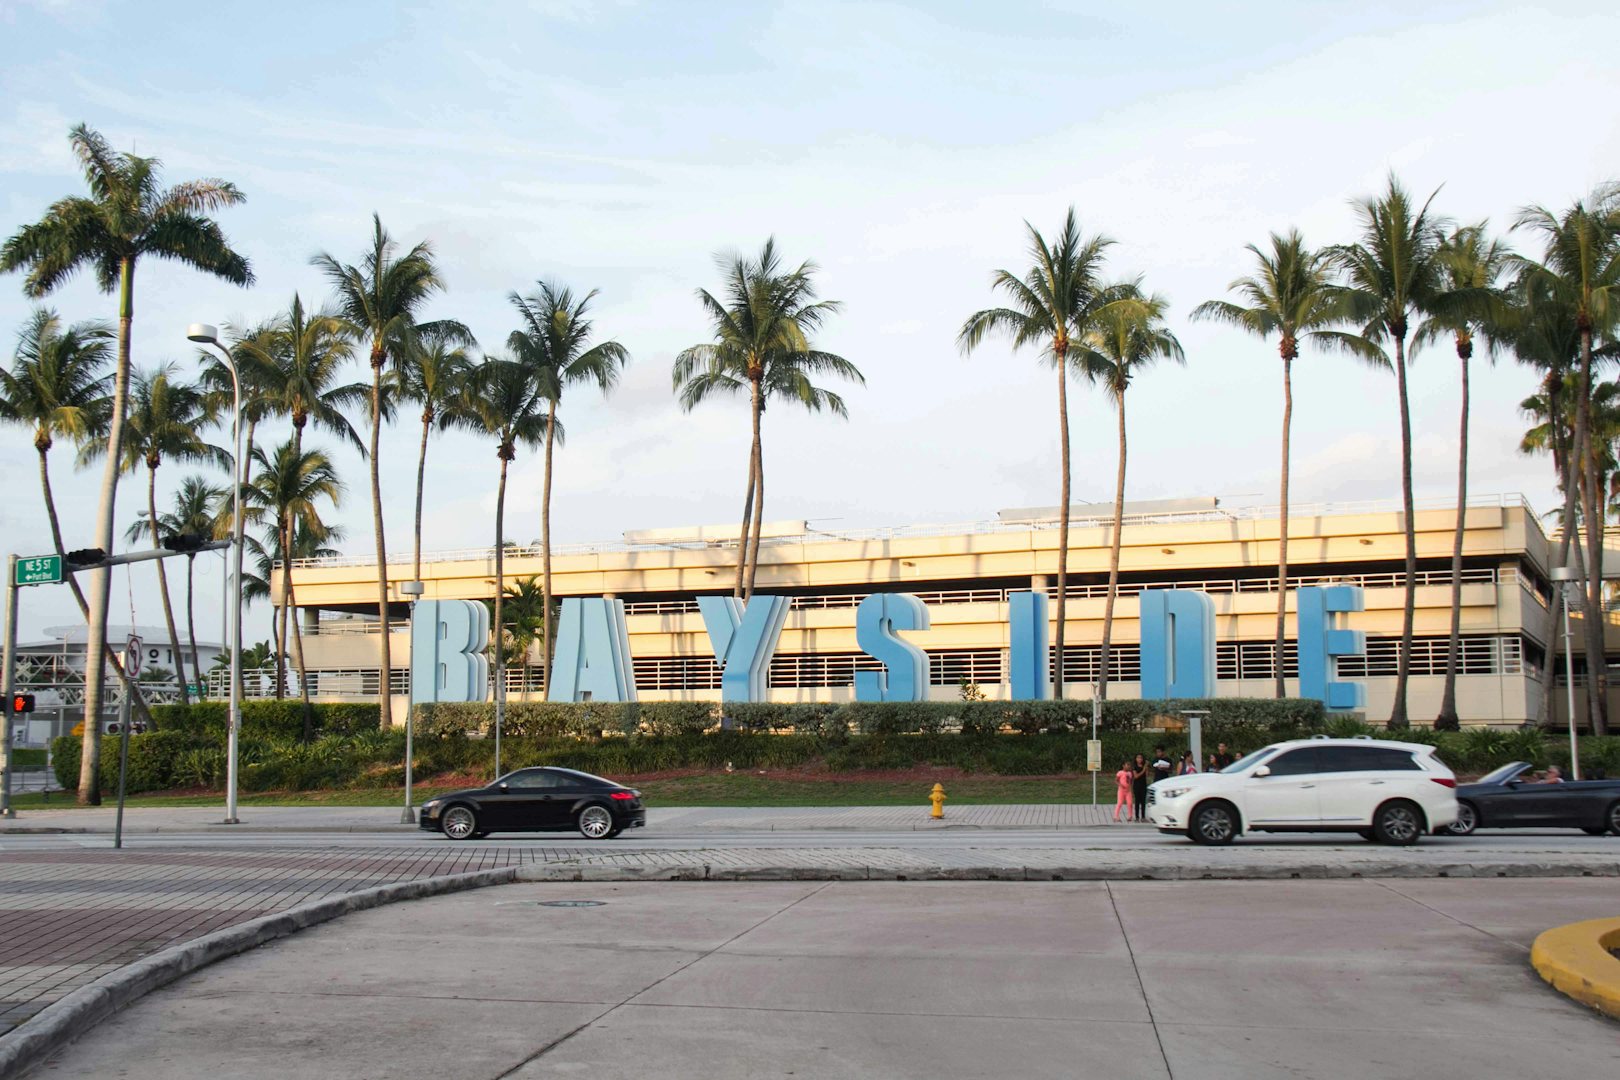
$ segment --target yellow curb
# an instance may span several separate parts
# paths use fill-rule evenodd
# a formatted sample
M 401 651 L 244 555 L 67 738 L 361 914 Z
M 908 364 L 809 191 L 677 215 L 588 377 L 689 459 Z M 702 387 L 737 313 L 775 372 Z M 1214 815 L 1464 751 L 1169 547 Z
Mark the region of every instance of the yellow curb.
M 1605 918 L 1585 921 L 1551 929 L 1539 935 L 1532 946 L 1530 962 L 1540 975 L 1557 990 L 1616 1019 L 1620 1019 L 1620 959 L 1612 950 L 1620 949 L 1620 918 Z

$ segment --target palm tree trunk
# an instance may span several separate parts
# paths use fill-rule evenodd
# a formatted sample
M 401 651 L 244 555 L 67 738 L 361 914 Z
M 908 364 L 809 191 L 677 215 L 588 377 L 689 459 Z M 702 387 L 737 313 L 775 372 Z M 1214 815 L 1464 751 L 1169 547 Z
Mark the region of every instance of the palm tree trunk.
M 1405 582 L 1402 631 L 1393 706 L 1388 725 L 1392 730 L 1410 727 L 1406 696 L 1410 672 L 1415 603 L 1416 552 L 1415 541 L 1415 510 L 1412 475 L 1412 444 L 1403 332 L 1395 337 L 1398 396 L 1400 413 L 1402 489 L 1405 539 Z
M 1604 635 L 1605 622 L 1602 600 L 1602 543 L 1604 528 L 1603 496 L 1598 473 L 1598 455 L 1591 418 L 1592 367 L 1591 330 L 1583 329 L 1581 333 L 1581 395 L 1577 406 L 1584 437 L 1579 462 L 1584 479 L 1582 492 L 1584 508 L 1583 521 L 1586 532 L 1586 591 L 1583 620 L 1588 665 L 1587 680 L 1588 712 L 1593 735 L 1607 735 L 1607 668 Z
M 147 705 L 137 683 L 123 673 L 121 656 L 109 645 L 104 645 L 103 652 L 104 660 L 111 663 L 113 671 L 120 680 L 124 693 L 130 695 L 135 716 L 151 727 L 151 720 Z M 65 555 L 65 550 L 48 471 L 47 449 L 36 446 L 39 454 L 40 477 L 43 497 L 52 534 L 54 549 L 58 556 Z M 82 616 L 88 616 L 88 603 L 75 575 L 63 575 Z
M 733 597 L 739 600 L 743 599 L 746 573 L 746 554 L 752 519 L 752 512 L 755 489 L 755 464 L 751 445 L 749 457 L 748 475 L 742 521 L 737 549 L 737 566 Z
M 552 648 L 553 627 L 551 615 L 552 593 L 552 573 L 550 543 L 550 512 L 556 401 L 551 399 L 548 403 L 544 457 L 541 530 L 543 574 L 542 586 L 543 596 L 543 651 L 542 690 L 547 689 L 549 682 L 549 667 Z M 525 676 L 525 690 L 528 683 Z M 525 649 L 525 668 L 527 651 Z
M 280 600 L 273 613 L 273 625 L 276 644 L 274 698 L 279 701 L 284 699 L 287 682 L 286 673 L 286 658 L 288 645 L 287 595 L 288 567 L 286 561 L 283 561 Z M 279 535 L 285 537 L 285 530 L 278 520 L 277 529 Z M 284 545 L 283 550 L 284 560 L 287 550 Z
M 182 705 L 189 704 L 186 669 L 173 613 L 164 560 L 155 560 L 160 584 L 160 593 L 166 628 L 168 632 L 174 661 L 176 679 L 180 690 L 180 701 Z M 153 551 L 162 550 L 155 504 L 155 467 L 149 467 L 148 506 L 148 522 L 152 538 Z
M 1275 697 L 1280 700 L 1287 696 L 1285 662 L 1288 583 L 1289 496 L 1292 400 L 1291 377 L 1291 365 L 1295 343 L 1291 336 L 1285 336 L 1281 348 L 1284 370 L 1284 407 L 1282 431 L 1278 559 L 1278 600 L 1274 657 Z
M 1459 438 L 1458 496 L 1452 560 L 1450 629 L 1445 679 L 1441 707 L 1434 726 L 1442 730 L 1459 730 L 1460 722 L 1456 707 L 1456 682 L 1460 660 L 1460 622 L 1463 554 L 1466 520 L 1468 433 L 1470 397 L 1469 364 L 1470 346 L 1459 341 L 1458 350 L 1461 366 L 1461 400 Z
M 294 587 L 289 572 L 284 575 L 284 626 L 289 622 L 291 626 L 296 673 L 299 680 L 303 719 L 302 738 L 306 744 L 312 740 L 314 715 L 311 703 L 305 664 L 301 628 L 297 619 Z M 293 534 L 293 524 L 290 515 L 286 519 L 283 542 L 283 551 L 289 554 L 292 550 Z
M 1060 426 L 1060 469 L 1059 536 L 1057 564 L 1057 593 L 1055 618 L 1054 657 L 1050 662 L 1054 698 L 1062 700 L 1065 693 L 1065 656 L 1067 579 L 1071 490 L 1070 433 L 1067 412 L 1067 388 L 1066 347 L 1060 342 L 1054 346 L 1058 376 L 1058 402 Z
M 126 258 L 120 262 L 120 288 L 118 348 L 105 464 L 98 505 L 95 545 L 110 553 L 114 548 L 114 519 L 128 391 L 133 303 L 134 260 Z M 104 694 L 104 664 L 87 662 L 84 707 L 83 743 L 77 801 L 81 805 L 101 805 L 99 770 L 100 760 L 100 716 Z M 107 620 L 110 591 L 110 570 L 92 570 L 86 653 L 87 658 L 104 655 L 107 645 Z
M 1099 694 L 1106 701 L 1110 647 L 1113 614 L 1117 595 L 1118 577 L 1122 537 L 1122 523 L 1126 473 L 1127 450 L 1125 396 L 1123 389 L 1116 397 L 1118 428 L 1118 458 L 1113 518 L 1113 533 L 1111 541 L 1110 566 L 1103 624 L 1100 657 Z
M 751 387 L 754 405 L 752 412 L 752 454 L 754 478 L 754 494 L 752 534 L 749 539 L 748 572 L 744 595 L 745 602 L 753 595 L 758 566 L 758 558 L 765 491 L 761 429 L 763 406 L 762 387 L 756 379 Z
M 387 557 L 380 486 L 379 451 L 382 401 L 381 378 L 386 355 L 379 346 L 374 346 L 371 358 L 373 377 L 371 404 L 371 427 L 369 445 L 369 477 L 373 509 L 379 606 L 379 727 L 385 731 L 392 725 L 391 702 L 391 665 Z
M 425 463 L 428 447 L 431 423 L 431 415 L 424 410 L 422 437 L 420 442 L 418 466 L 416 481 L 413 539 L 413 580 L 421 582 L 421 543 L 423 500 L 425 473 Z
M 1577 492 L 1572 472 L 1571 448 L 1564 435 L 1566 421 L 1562 414 L 1560 391 L 1563 381 L 1563 373 L 1556 369 L 1549 373 L 1546 379 L 1549 422 L 1555 470 L 1563 494 L 1562 525 L 1560 532 L 1556 565 L 1561 567 L 1569 564 L 1572 538 L 1574 534 Z M 1547 666 L 1543 683 L 1543 701 L 1542 716 L 1549 723 L 1555 714 L 1556 670 L 1555 661 L 1560 639 L 1558 609 L 1559 600 L 1553 604 L 1547 646 Z M 1577 544 L 1574 549 L 1578 554 L 1580 549 Z
M 498 488 L 496 520 L 494 618 L 493 635 L 495 659 L 495 776 L 501 776 L 501 735 L 504 723 L 506 693 L 505 680 L 503 617 L 504 571 L 504 498 L 506 487 L 508 461 L 503 447 L 498 453 L 500 461 L 500 476 Z

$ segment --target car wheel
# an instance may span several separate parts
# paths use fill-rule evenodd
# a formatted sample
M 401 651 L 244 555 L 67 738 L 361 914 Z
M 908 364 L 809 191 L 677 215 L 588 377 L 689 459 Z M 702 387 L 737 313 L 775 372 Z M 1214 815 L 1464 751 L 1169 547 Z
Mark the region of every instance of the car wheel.
M 1610 833 L 1620 836 L 1620 801 L 1617 801 L 1609 807 L 1607 814 L 1607 828 Z
M 477 818 L 473 810 L 468 807 L 458 805 L 446 810 L 440 825 L 444 835 L 450 839 L 459 841 L 474 838 L 477 831 Z
M 1212 802 L 1198 806 L 1192 815 L 1188 835 L 1193 841 L 1200 844 L 1223 845 L 1230 844 L 1238 833 L 1238 823 L 1235 810 L 1228 803 Z
M 1475 832 L 1478 826 L 1478 817 L 1476 808 L 1470 802 L 1460 801 L 1458 805 L 1458 819 L 1450 825 L 1444 827 L 1442 831 L 1450 835 L 1459 836 L 1468 836 Z
M 600 805 L 590 805 L 580 811 L 577 820 L 578 831 L 587 839 L 602 839 L 609 838 L 614 828 L 612 816 L 608 809 Z
M 624 831 L 624 827 L 615 827 L 607 834 L 606 838 L 613 839 L 621 835 Z
M 1382 843 L 1394 845 L 1408 845 L 1416 843 L 1424 830 L 1422 815 L 1417 806 L 1403 799 L 1383 804 L 1375 813 L 1373 830 L 1377 840 Z

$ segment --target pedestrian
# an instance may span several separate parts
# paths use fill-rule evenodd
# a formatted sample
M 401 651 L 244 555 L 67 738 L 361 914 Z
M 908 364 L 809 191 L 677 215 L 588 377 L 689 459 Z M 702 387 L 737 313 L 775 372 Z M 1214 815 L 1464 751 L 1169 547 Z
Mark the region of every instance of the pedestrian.
M 1116 823 L 1120 821 L 1121 810 L 1124 810 L 1126 822 L 1131 819 L 1133 803 L 1133 773 L 1130 760 L 1122 761 L 1120 769 L 1116 774 L 1117 793 L 1113 819 Z
M 1134 804 L 1134 821 L 1145 821 L 1145 808 L 1150 771 L 1150 767 L 1144 755 L 1137 754 L 1132 765 L 1132 792 Z
M 1227 746 L 1224 742 L 1218 742 L 1216 753 L 1212 757 L 1212 771 L 1224 768 L 1232 764 L 1235 760 L 1234 756 L 1228 751 Z
M 1177 766 L 1176 775 L 1181 776 L 1192 775 L 1198 773 L 1198 768 L 1192 752 L 1189 750 L 1183 754 L 1181 759 Z
M 1154 750 L 1154 757 L 1151 765 L 1153 782 L 1170 778 L 1173 773 L 1173 767 L 1169 757 L 1162 746 L 1156 746 Z

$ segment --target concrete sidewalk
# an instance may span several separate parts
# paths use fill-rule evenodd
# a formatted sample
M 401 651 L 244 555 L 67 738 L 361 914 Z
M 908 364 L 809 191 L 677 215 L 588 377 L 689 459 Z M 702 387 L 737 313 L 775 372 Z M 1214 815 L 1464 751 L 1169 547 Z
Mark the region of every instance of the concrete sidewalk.
M 954 828 L 1068 830 L 1109 825 L 1112 807 L 1086 804 L 973 805 L 948 807 L 944 819 L 932 821 L 928 804 L 911 807 L 649 807 L 648 826 L 683 831 L 765 832 L 819 830 L 880 831 L 940 831 Z M 189 833 L 218 831 L 222 833 L 297 832 L 410 833 L 418 827 L 399 824 L 400 807 L 286 806 L 239 806 L 240 825 L 222 825 L 224 810 L 220 807 L 130 808 L 125 811 L 124 830 L 129 834 Z M 34 809 L 20 811 L 15 819 L 0 822 L 0 833 L 111 833 L 114 828 L 114 807 Z
M 1620 1067 L 1619 1028 L 1543 986 L 1527 964 L 1526 945 L 1545 926 L 1613 910 L 1612 882 L 1562 880 L 1498 882 L 914 883 L 740 883 L 721 886 L 512 884 L 364 911 L 231 958 L 155 992 L 56 1052 L 36 1075 L 161 1080 L 271 1075 L 286 1080 L 657 1075 L 662 1080 L 754 1080 L 759 1077 L 919 1080 L 993 1076 L 1243 1080 L 1613 1076 Z

